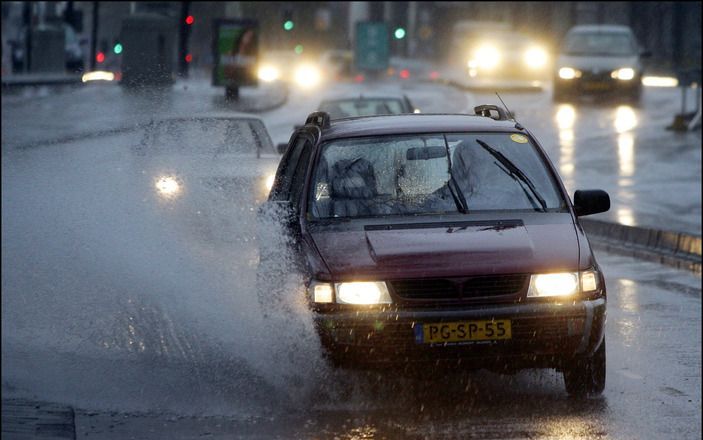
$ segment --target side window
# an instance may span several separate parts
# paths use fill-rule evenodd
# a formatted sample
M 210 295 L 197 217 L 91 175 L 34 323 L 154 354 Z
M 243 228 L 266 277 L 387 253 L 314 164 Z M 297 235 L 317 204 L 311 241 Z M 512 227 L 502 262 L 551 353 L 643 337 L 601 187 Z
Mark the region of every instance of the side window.
M 312 144 L 307 140 L 302 147 L 302 151 L 299 157 L 298 162 L 291 181 L 290 198 L 293 206 L 297 209 L 302 195 L 305 184 L 305 179 L 312 152 L 313 148 Z
M 294 194 L 297 187 L 303 185 L 298 181 L 305 178 L 304 174 L 307 169 L 307 162 L 310 157 L 311 143 L 304 137 L 301 136 L 293 141 L 293 145 L 281 159 L 281 163 L 277 173 L 279 177 L 276 181 L 271 189 L 271 200 L 291 200 L 291 196 Z M 301 155 L 307 156 L 301 160 Z M 299 170 L 302 164 L 302 171 Z M 304 175 L 300 176 L 301 172 Z
M 281 201 L 290 199 L 291 183 L 299 161 L 306 139 L 302 137 L 298 137 L 293 143 L 281 160 L 277 174 L 279 177 L 276 181 L 271 191 L 272 195 L 271 199 Z

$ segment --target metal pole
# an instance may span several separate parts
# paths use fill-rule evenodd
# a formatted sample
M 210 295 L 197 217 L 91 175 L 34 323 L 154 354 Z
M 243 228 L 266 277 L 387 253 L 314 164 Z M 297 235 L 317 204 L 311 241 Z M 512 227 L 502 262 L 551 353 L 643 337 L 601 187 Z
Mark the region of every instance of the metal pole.
M 91 71 L 94 71 L 96 67 L 96 59 L 97 39 L 98 31 L 99 9 L 99 1 L 93 1 L 92 4 L 91 36 L 90 52 L 90 67 Z
M 178 53 L 178 73 L 180 76 L 187 77 L 188 73 L 188 64 L 185 58 L 188 53 L 189 26 L 185 21 L 189 14 L 190 6 L 191 1 L 182 1 L 181 6 L 179 30 Z

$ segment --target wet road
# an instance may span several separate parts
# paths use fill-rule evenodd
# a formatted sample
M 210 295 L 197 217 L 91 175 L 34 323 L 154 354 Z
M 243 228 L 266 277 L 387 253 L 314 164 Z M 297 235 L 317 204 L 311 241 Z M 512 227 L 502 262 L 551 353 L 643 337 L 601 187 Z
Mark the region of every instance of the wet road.
M 238 192 L 215 196 L 179 208 L 155 201 L 152 188 L 141 178 L 145 164 L 131 155 L 129 136 L 119 135 L 74 140 L 68 143 L 31 147 L 34 142 L 142 120 L 151 113 L 195 113 L 213 108 L 214 93 L 204 86 L 177 89 L 167 100 L 125 97 L 117 87 L 95 85 L 70 94 L 15 101 L 3 99 L 2 154 L 2 397 L 34 398 L 74 405 L 78 438 L 597 438 L 700 438 L 701 428 L 701 278 L 688 272 L 607 254 L 597 254 L 608 284 L 608 381 L 602 398 L 580 401 L 567 399 L 559 373 L 548 370 L 504 376 L 483 372 L 417 380 L 384 375 L 380 377 L 329 371 L 319 360 L 319 348 L 310 334 L 309 316 L 302 310 L 277 317 L 288 332 L 271 332 L 263 322 L 255 300 L 254 282 L 256 226 L 248 195 Z M 700 133 L 676 135 L 651 128 L 662 123 L 661 108 L 677 106 L 671 90 L 647 90 L 643 107 L 627 109 L 583 103 L 568 111 L 552 105 L 548 94 L 503 94 L 521 122 L 531 127 L 560 168 L 568 189 L 599 186 L 614 195 L 614 215 L 637 222 L 651 221 L 700 233 Z M 493 97 L 430 84 L 385 87 L 405 93 L 424 111 L 464 111 Z M 319 96 L 293 93 L 285 107 L 262 114 L 275 142 L 286 141 L 294 124 L 317 105 Z M 683 152 L 662 165 L 659 151 L 650 143 L 657 135 Z M 654 208 L 665 200 L 682 211 L 668 216 Z M 206 222 L 182 214 L 198 209 L 207 202 Z M 620 134 L 632 134 L 621 151 Z M 658 174 L 648 167 L 664 167 Z M 11 113 L 5 103 L 14 102 Z

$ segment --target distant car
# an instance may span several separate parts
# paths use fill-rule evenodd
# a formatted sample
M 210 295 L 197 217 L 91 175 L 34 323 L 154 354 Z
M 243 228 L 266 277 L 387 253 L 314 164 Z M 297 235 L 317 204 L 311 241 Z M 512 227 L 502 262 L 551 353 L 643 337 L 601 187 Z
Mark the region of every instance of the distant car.
M 575 191 L 573 205 L 556 170 L 533 135 L 496 106 L 478 106 L 475 115 L 402 114 L 332 120 L 324 111 L 310 114 L 304 126 L 294 132 L 279 166 L 271 192 L 259 215 L 272 211 L 290 238 L 289 245 L 304 280 L 304 287 L 283 290 L 291 295 L 304 291 L 325 353 L 335 366 L 351 368 L 409 368 L 417 365 L 430 378 L 439 367 L 464 370 L 485 368 L 509 374 L 523 368 L 552 368 L 561 369 L 568 394 L 600 394 L 605 387 L 606 353 L 604 334 L 606 311 L 606 285 L 578 217 L 609 210 L 609 197 L 603 190 Z M 279 245 L 260 248 L 260 268 L 265 269 L 282 250 Z M 276 302 L 267 289 L 260 290 L 260 304 L 268 311 Z
M 261 119 L 250 115 L 205 113 L 197 116 L 160 118 L 140 127 L 140 137 L 132 148 L 133 155 L 143 164 L 145 177 L 159 199 L 168 200 L 176 206 L 182 198 L 193 198 L 194 194 L 209 192 L 225 198 L 234 195 L 240 198 L 243 194 L 252 205 L 261 204 L 267 198 L 280 157 L 276 152 L 267 130 Z M 204 213 L 197 216 L 204 217 Z
M 524 81 L 539 85 L 549 78 L 549 68 L 551 61 L 546 47 L 542 44 L 519 32 L 504 30 L 496 30 L 491 32 L 487 32 L 480 37 L 475 39 L 470 48 L 466 60 L 466 71 L 469 77 L 478 82 L 488 83 L 502 81 Z
M 315 87 L 323 81 L 323 74 L 317 62 L 312 60 L 308 57 L 301 55 L 289 50 L 277 50 L 273 51 L 262 51 L 261 59 L 259 65 L 257 74 L 259 80 L 265 83 L 276 81 L 282 81 L 296 87 L 303 89 L 310 89 Z
M 406 95 L 398 96 L 372 95 L 362 95 L 352 98 L 329 99 L 323 100 L 318 107 L 318 111 L 327 112 L 331 119 L 336 119 L 361 116 L 383 115 L 413 113 L 418 113 L 419 109 L 414 106 Z
M 629 26 L 615 25 L 580 25 L 572 28 L 565 37 L 555 64 L 553 98 L 557 101 L 584 94 L 607 93 L 619 93 L 637 101 L 641 95 L 643 69 L 642 58 L 651 55 L 648 51 L 642 49 Z

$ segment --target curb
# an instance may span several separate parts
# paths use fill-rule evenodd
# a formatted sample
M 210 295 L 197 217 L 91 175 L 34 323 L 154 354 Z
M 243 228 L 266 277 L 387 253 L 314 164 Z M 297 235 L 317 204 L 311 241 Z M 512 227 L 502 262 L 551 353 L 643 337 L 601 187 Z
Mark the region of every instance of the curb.
M 581 224 L 595 246 L 604 250 L 673 266 L 678 268 L 690 270 L 697 273 L 701 273 L 702 257 L 702 237 L 682 232 L 675 232 L 620 224 L 590 219 L 579 219 Z
M 29 400 L 2 399 L 2 438 L 15 440 L 34 439 L 49 439 L 60 440 L 69 439 L 74 440 L 76 436 L 75 427 L 75 414 L 73 408 L 53 403 L 27 401 Z

